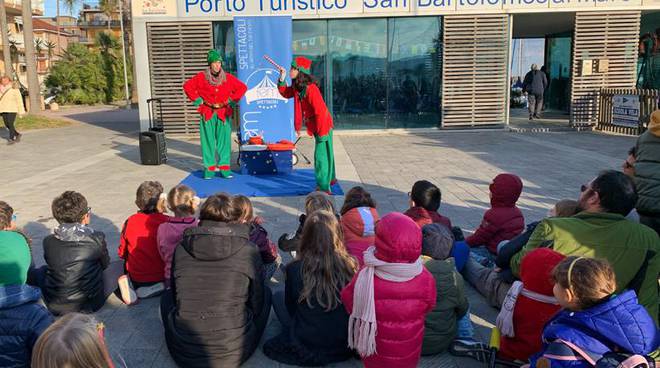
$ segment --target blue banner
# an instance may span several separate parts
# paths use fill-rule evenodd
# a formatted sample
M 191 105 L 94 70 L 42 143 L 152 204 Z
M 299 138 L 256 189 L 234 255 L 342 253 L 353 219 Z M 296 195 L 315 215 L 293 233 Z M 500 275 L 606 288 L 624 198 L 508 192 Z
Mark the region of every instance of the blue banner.
M 244 143 L 249 137 L 262 135 L 267 143 L 274 143 L 283 139 L 294 140 L 293 117 L 294 104 L 293 99 L 286 99 L 279 94 L 277 87 L 279 72 L 276 67 L 264 59 L 264 55 L 268 55 L 280 65 L 288 69 L 292 60 L 292 21 L 290 16 L 282 16 L 264 17 L 234 17 L 234 24 L 237 70 L 237 77 L 249 87 L 244 97 L 240 102 L 241 137 Z

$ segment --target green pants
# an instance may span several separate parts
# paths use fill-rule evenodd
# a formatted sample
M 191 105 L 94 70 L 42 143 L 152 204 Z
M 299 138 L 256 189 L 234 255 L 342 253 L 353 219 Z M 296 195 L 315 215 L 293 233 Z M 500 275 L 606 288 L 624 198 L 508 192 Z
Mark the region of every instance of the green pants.
M 333 131 L 331 130 L 327 135 L 321 137 L 315 134 L 315 150 L 314 154 L 315 160 L 314 164 L 316 181 L 320 191 L 330 192 L 331 182 L 336 180 L 333 146 Z
M 210 120 L 204 121 L 203 115 L 200 120 L 200 138 L 203 163 L 205 171 L 205 177 L 210 177 L 214 176 L 214 171 L 219 171 L 223 177 L 229 176 L 231 172 L 230 168 L 231 158 L 231 132 L 232 122 L 229 116 L 224 122 L 218 118 L 215 113 Z

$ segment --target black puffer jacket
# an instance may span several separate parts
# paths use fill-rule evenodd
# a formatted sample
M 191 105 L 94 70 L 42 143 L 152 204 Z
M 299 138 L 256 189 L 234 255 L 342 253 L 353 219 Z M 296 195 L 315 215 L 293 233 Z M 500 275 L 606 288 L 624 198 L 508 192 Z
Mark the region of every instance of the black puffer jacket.
M 43 240 L 44 256 L 47 266 L 42 292 L 49 309 L 53 314 L 62 315 L 71 312 L 95 312 L 105 304 L 103 278 L 103 270 L 109 265 L 109 257 L 104 233 L 93 230 L 89 227 L 78 224 L 64 224 L 55 230 L 55 234 L 47 237 Z
M 164 323 L 167 345 L 173 359 L 182 367 L 236 367 L 249 358 L 256 348 L 265 328 L 271 306 L 261 276 L 262 261 L 257 247 L 249 243 L 249 226 L 242 224 L 230 224 L 205 220 L 200 222 L 199 226 L 186 229 L 181 244 L 176 248 L 172 266 L 172 290 L 176 307 L 168 313 Z

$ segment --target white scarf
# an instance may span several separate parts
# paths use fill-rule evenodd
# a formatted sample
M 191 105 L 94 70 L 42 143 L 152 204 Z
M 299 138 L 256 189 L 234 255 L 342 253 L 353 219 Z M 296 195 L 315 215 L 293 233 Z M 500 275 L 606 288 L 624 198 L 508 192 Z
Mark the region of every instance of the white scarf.
M 497 317 L 496 324 L 502 335 L 507 336 L 512 338 L 515 337 L 513 319 L 514 310 L 519 294 L 538 302 L 549 304 L 558 305 L 556 298 L 538 293 L 527 290 L 521 281 L 515 281 L 509 290 L 502 304 L 502 307 Z

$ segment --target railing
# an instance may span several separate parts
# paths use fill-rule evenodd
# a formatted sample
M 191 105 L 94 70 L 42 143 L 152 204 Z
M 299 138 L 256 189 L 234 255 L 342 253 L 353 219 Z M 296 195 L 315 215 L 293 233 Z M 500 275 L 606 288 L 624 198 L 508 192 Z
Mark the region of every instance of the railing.
M 91 21 L 79 20 L 78 22 L 78 26 L 92 26 L 107 27 L 109 22 L 111 28 L 112 27 L 120 27 L 120 21 L 116 20 L 106 21 L 108 20 L 95 20 Z
M 660 96 L 660 90 L 644 89 L 610 89 L 606 88 L 600 90 L 599 99 L 598 123 L 596 129 L 603 131 L 632 135 L 638 135 L 644 132 L 647 128 L 650 118 L 651 113 L 659 108 Z M 639 102 L 638 118 L 636 123 L 630 119 L 631 124 L 622 123 L 618 117 L 627 113 L 633 113 L 637 108 L 636 101 Z M 614 96 L 625 96 L 625 99 L 635 102 L 634 107 L 627 108 L 617 106 L 617 112 L 615 108 Z M 624 97 L 617 97 L 618 100 Z

